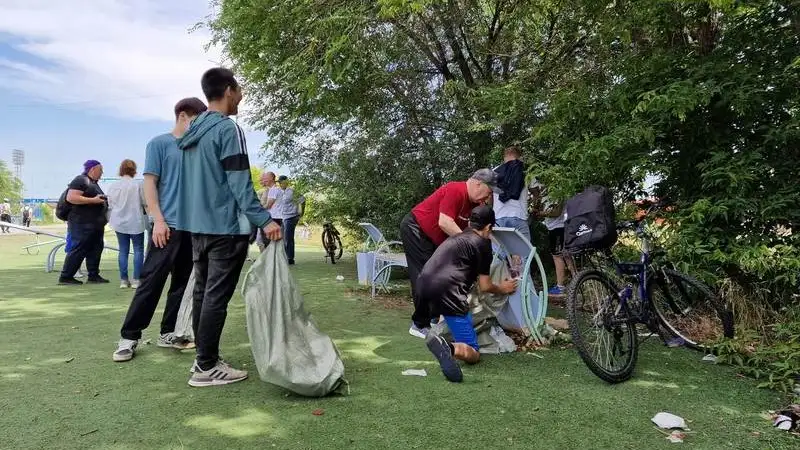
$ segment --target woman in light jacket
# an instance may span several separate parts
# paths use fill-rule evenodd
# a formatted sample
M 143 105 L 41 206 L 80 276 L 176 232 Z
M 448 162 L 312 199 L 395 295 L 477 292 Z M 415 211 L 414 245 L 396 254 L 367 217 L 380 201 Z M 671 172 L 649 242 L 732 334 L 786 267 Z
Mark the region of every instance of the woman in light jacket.
M 144 208 L 145 202 L 141 183 L 133 179 L 137 172 L 136 162 L 126 158 L 120 165 L 119 174 L 121 179 L 110 186 L 107 192 L 109 207 L 109 224 L 115 230 L 119 244 L 119 266 L 121 283 L 120 288 L 138 288 L 140 275 L 144 257 L 144 234 L 146 226 Z M 128 261 L 131 241 L 133 244 L 134 264 L 132 280 L 128 276 Z

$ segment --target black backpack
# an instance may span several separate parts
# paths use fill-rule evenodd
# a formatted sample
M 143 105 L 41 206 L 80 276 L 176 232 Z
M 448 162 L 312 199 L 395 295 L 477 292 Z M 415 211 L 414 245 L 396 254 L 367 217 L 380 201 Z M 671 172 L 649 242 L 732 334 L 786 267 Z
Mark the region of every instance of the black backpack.
M 60 196 L 56 206 L 55 213 L 57 218 L 63 221 L 67 221 L 73 205 L 66 200 L 67 194 L 70 188 L 67 188 Z
M 606 249 L 612 247 L 617 242 L 616 216 L 611 193 L 606 187 L 594 185 L 588 187 L 582 192 L 568 200 L 565 205 L 564 247 L 571 250 L 592 249 Z

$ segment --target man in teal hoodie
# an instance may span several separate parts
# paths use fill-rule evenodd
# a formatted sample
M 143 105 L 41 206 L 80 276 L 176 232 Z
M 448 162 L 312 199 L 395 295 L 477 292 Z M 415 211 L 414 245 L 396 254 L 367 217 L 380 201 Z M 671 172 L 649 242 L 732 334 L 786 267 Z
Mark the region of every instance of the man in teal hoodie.
M 208 111 L 199 115 L 191 124 L 185 135 L 179 139 L 178 145 L 182 151 L 182 172 L 178 195 L 178 212 L 177 229 L 192 233 L 193 256 L 196 279 L 193 294 L 193 324 L 197 353 L 188 385 L 198 387 L 228 384 L 246 379 L 248 372 L 235 369 L 219 358 L 219 342 L 226 317 L 228 304 L 235 290 L 248 250 L 251 224 L 263 229 L 269 240 L 281 240 L 281 230 L 258 200 L 252 183 L 244 133 L 235 121 L 227 116 L 237 115 L 242 93 L 232 71 L 222 68 L 212 68 L 202 76 L 201 85 L 208 102 Z

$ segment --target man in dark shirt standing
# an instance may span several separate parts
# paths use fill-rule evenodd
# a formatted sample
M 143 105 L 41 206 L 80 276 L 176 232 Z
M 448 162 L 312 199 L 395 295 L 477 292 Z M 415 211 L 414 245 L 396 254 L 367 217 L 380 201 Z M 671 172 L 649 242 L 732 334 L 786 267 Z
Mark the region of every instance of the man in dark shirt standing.
M 469 293 L 476 281 L 481 292 L 508 294 L 515 292 L 518 281 L 507 279 L 498 286 L 492 283 L 490 276 L 490 269 L 493 256 L 490 237 L 495 220 L 494 212 L 490 206 L 478 206 L 471 210 L 468 229 L 448 238 L 435 252 L 425 265 L 419 277 L 417 294 L 421 300 L 430 306 L 433 313 L 443 315 L 455 342 L 449 343 L 440 336 L 429 335 L 426 339 L 427 346 L 439 362 L 445 377 L 451 382 L 462 382 L 462 373 L 456 359 L 472 364 L 478 363 L 480 357 L 477 339 L 472 323 L 472 319 L 467 298 Z
M 83 283 L 73 278 L 85 258 L 88 274 L 87 283 L 106 283 L 110 282 L 99 275 L 99 266 L 104 244 L 103 236 L 107 221 L 106 214 L 107 209 L 106 198 L 98 183 L 103 173 L 103 168 L 100 162 L 95 160 L 89 160 L 84 163 L 84 173 L 78 176 L 69 184 L 66 201 L 73 205 L 69 213 L 67 223 L 72 245 L 65 260 L 58 284 L 65 285 L 79 285 Z

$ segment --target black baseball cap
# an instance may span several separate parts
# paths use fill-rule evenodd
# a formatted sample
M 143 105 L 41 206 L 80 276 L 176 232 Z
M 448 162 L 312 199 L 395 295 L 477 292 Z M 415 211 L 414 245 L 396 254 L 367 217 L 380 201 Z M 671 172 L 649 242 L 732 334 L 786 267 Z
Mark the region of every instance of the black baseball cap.
M 480 205 L 472 209 L 469 220 L 470 227 L 477 230 L 483 229 L 487 225 L 495 226 L 495 214 L 492 207 L 484 205 Z

